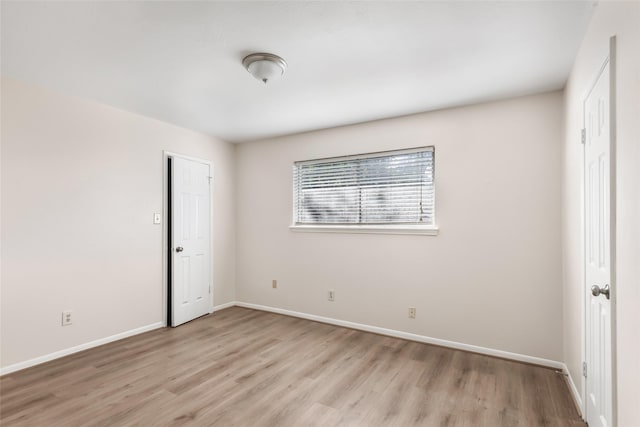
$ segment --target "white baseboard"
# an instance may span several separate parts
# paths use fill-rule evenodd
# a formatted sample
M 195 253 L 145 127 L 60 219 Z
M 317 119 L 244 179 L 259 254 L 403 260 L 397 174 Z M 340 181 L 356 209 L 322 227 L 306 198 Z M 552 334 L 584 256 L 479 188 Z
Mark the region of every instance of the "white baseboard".
M 341 320 L 289 310 L 237 301 L 235 305 L 242 307 L 271 312 L 320 322 L 364 331 L 399 338 L 456 349 L 508 359 L 553 368 L 559 370 L 563 370 L 567 367 L 562 362 L 531 356 L 500 350 L 483 347 L 451 341 L 419 335 L 411 333 L 389 329 Z
M 214 306 L 212 312 L 220 311 L 221 310 L 232 307 L 236 305 L 236 301 L 232 301 L 230 302 Z
M 281 314 L 373 333 L 456 349 L 549 367 L 563 371 L 568 376 L 571 392 L 582 412 L 582 400 L 565 364 L 557 361 L 500 350 L 456 342 L 390 329 L 320 316 L 273 307 L 237 301 L 233 301 L 212 307 L 214 312 L 236 306 Z M 84 350 L 95 347 L 165 326 L 162 321 L 127 331 L 66 349 L 14 364 L 0 369 L 0 376 L 43 363 Z
M 159 322 L 127 331 L 107 337 L 55 352 L 41 356 L 22 362 L 17 363 L 0 369 L 0 376 L 1 376 L 47 362 L 59 358 L 81 351 L 132 336 L 166 326 L 164 322 Z M 214 306 L 211 312 L 214 312 L 237 305 L 235 301 L 231 301 L 220 305 Z
M 570 391 L 580 415 L 584 420 L 584 409 L 582 397 L 575 383 L 567 366 L 563 362 L 563 374 L 566 375 Z
M 133 329 L 110 336 L 48 354 L 1 368 L 0 369 L 0 376 L 4 375 L 34 366 L 40 364 L 91 348 L 106 344 L 112 342 L 149 331 L 160 328 L 165 326 L 163 322 L 158 322 L 152 324 Z

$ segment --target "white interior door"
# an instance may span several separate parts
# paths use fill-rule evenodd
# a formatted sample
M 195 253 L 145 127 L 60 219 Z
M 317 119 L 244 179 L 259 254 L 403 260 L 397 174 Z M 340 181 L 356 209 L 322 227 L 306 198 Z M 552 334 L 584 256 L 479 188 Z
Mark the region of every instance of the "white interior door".
M 612 392 L 613 385 L 612 368 L 612 303 L 610 298 L 614 289 L 612 281 L 612 208 L 611 204 L 612 186 L 611 140 L 610 123 L 610 68 L 608 60 L 584 104 L 585 112 L 585 237 L 586 247 L 585 256 L 586 294 L 585 321 L 586 345 L 586 398 L 585 407 L 587 421 L 590 427 L 612 426 L 613 409 Z
M 173 156 L 171 175 L 171 252 L 172 271 L 171 278 L 171 325 L 176 326 L 211 312 L 211 274 L 210 237 L 210 168 L 208 164 Z

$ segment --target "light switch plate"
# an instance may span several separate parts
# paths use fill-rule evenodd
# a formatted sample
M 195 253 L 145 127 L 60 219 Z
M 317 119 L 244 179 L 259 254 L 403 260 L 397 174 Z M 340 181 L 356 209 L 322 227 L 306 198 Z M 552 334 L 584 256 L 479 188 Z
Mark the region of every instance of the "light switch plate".
M 160 224 L 161 222 L 161 214 L 159 213 L 154 213 L 153 222 L 155 224 Z

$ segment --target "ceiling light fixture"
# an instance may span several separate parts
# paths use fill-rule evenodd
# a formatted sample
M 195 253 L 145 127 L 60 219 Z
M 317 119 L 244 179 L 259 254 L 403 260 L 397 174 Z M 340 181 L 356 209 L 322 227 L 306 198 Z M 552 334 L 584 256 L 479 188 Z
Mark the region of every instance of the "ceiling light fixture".
M 242 61 L 243 65 L 247 70 L 251 74 L 257 79 L 261 81 L 265 84 L 282 76 L 286 70 L 287 65 L 284 59 L 276 55 L 268 53 L 256 53 L 246 56 Z

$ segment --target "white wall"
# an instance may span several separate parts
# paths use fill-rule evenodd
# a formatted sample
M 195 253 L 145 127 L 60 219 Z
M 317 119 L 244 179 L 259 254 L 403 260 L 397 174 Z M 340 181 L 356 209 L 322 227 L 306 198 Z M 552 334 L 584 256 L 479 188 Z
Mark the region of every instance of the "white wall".
M 239 145 L 237 151 L 237 296 L 240 301 L 286 309 L 560 361 L 562 309 L 560 247 L 560 158 L 562 119 L 562 94 L 556 92 L 504 101 L 289 136 Z M 301 160 L 419 146 L 435 144 L 438 236 L 301 233 L 289 231 L 292 213 L 292 162 Z M 328 302 L 325 294 L 329 288 L 336 289 L 336 302 Z M 407 307 L 417 307 L 417 319 L 407 319 Z M 279 289 L 271 289 L 271 279 L 279 280 Z
M 640 2 L 602 2 L 597 7 L 575 62 L 565 92 L 565 127 L 563 163 L 563 230 L 564 358 L 579 389 L 583 388 L 581 369 L 583 345 L 583 300 L 584 296 L 582 220 L 583 216 L 582 192 L 583 150 L 579 137 L 583 122 L 582 103 L 608 52 L 609 36 L 617 35 L 616 105 L 617 115 L 617 217 L 617 265 L 617 281 L 615 291 L 617 302 L 617 318 L 618 420 L 621 427 L 640 427 L 640 293 L 640 55 Z
M 91 102 L 65 96 L 8 79 L 2 79 L 2 214 L 1 363 L 3 367 L 143 326 L 163 321 L 162 256 L 162 226 L 152 224 L 152 214 L 163 209 L 163 149 L 211 160 L 214 165 L 214 300 L 216 305 L 235 300 L 234 163 L 235 147 L 225 142 L 165 123 Z M 75 319 L 73 326 L 61 327 L 61 311 L 73 309 Z

